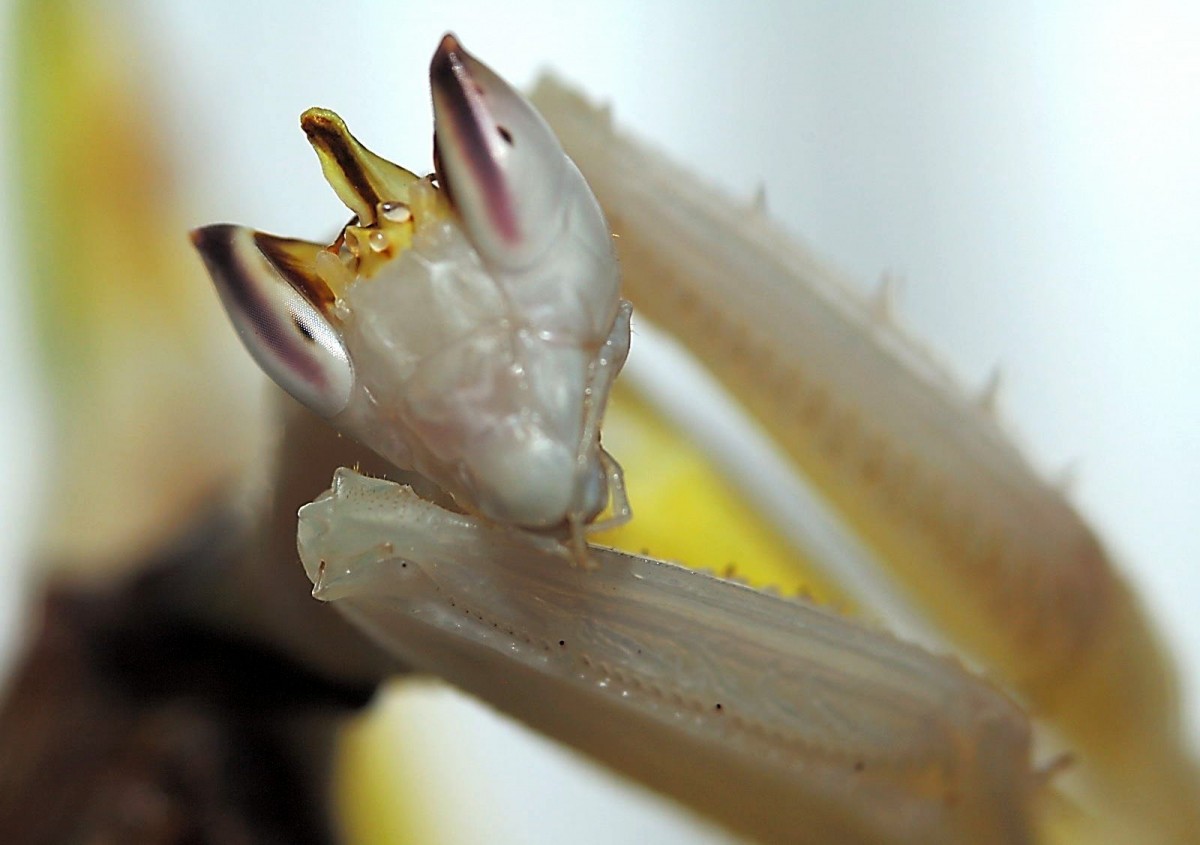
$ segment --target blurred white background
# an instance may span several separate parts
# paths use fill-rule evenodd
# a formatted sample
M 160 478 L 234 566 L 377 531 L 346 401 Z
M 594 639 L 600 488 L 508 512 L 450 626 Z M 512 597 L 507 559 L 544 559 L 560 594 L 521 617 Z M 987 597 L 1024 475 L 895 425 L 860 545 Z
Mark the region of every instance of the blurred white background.
M 368 146 L 418 171 L 429 170 L 431 129 L 425 67 L 438 38 L 448 28 L 505 77 L 526 85 L 548 67 L 613 105 L 617 121 L 746 201 L 761 182 L 776 219 L 870 290 L 885 270 L 902 279 L 899 317 L 969 384 L 982 384 L 997 363 L 1005 374 L 1001 410 L 1016 435 L 1047 474 L 1076 467 L 1075 500 L 1101 531 L 1143 593 L 1187 672 L 1194 727 L 1200 694 L 1200 432 L 1200 7 L 1184 2 L 1040 3 L 716 2 L 466 3 L 229 2 L 140 4 L 135 19 L 155 54 L 154 83 L 190 169 L 189 225 L 225 220 L 318 240 L 344 217 L 297 125 L 298 114 L 312 104 L 336 109 Z M 698 841 L 702 834 L 608 781 L 595 782 L 556 750 L 536 745 L 472 707 L 436 694 L 410 713 L 420 724 L 432 794 L 447 801 L 446 841 L 537 842 Z M 11 193 L 5 190 L 0 232 L 6 278 L 0 284 L 0 448 L 0 553 L 10 566 L 29 539 L 27 479 L 36 478 L 44 450 L 32 413 L 29 338 L 21 316 Z M 11 589 L 0 608 L 14 631 Z

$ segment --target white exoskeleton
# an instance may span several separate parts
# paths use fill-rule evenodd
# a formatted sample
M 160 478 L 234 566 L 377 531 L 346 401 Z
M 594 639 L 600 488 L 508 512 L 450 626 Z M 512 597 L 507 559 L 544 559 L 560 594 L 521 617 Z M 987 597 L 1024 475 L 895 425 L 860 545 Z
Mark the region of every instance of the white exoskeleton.
M 330 490 L 300 510 L 299 548 L 316 597 L 331 602 L 408 664 L 434 673 L 536 728 L 762 842 L 825 845 L 1031 845 L 1031 807 L 1040 781 L 1030 767 L 1031 726 L 1018 705 L 956 663 L 824 609 L 754 590 L 679 566 L 599 548 L 590 549 L 598 567 L 586 573 L 562 564 L 555 541 L 527 532 L 504 531 L 422 500 L 407 488 L 340 468 Z
M 235 226 L 207 227 L 194 236 L 241 337 L 262 367 L 299 400 L 397 465 L 417 469 L 486 521 L 446 511 L 398 485 L 339 469 L 331 490 L 300 510 L 299 549 L 317 597 L 331 602 L 413 668 L 440 675 L 543 731 L 763 842 L 1029 844 L 1037 780 L 1031 768 L 1029 721 L 1014 701 L 958 664 L 821 609 L 761 593 L 670 564 L 593 548 L 597 572 L 563 567 L 556 540 L 535 532 L 499 530 L 494 522 L 542 531 L 568 528 L 582 558 L 582 530 L 613 497 L 617 518 L 626 512 L 617 465 L 599 446 L 599 422 L 609 390 L 628 349 L 630 307 L 618 299 L 616 269 L 607 226 L 592 193 L 530 104 L 446 36 L 432 61 L 437 185 L 366 152 L 332 113 L 312 109 L 301 119 L 331 184 L 356 216 L 330 247 L 284 240 Z
M 628 517 L 619 466 L 599 445 L 599 427 L 610 388 L 628 353 L 630 306 L 619 298 L 619 277 L 607 223 L 588 185 L 530 103 L 447 35 L 430 63 L 435 129 L 435 176 L 422 179 L 363 148 L 334 113 L 312 108 L 301 123 L 318 154 L 327 180 L 355 216 L 331 246 L 278 238 L 239 226 L 203 227 L 192 235 L 242 341 L 262 368 L 299 401 L 400 468 L 415 470 L 451 494 L 461 507 L 497 522 L 537 530 L 568 529 L 580 552 L 583 531 L 613 499 L 614 521 Z

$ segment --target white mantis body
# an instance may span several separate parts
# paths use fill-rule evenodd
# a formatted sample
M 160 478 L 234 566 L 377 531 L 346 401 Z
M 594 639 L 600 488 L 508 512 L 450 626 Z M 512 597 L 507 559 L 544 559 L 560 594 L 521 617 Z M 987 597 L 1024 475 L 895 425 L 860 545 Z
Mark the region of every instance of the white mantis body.
M 443 675 L 542 729 L 754 836 L 792 842 L 804 817 L 815 821 L 805 842 L 1032 842 L 1033 786 L 1027 718 L 1001 692 L 969 676 L 958 664 L 929 657 L 854 624 L 680 570 L 595 552 L 604 575 L 548 566 L 546 537 L 495 530 L 496 523 L 547 532 L 568 527 L 577 541 L 611 494 L 621 515 L 620 473 L 597 441 L 604 400 L 627 350 L 629 308 L 619 300 L 608 232 L 591 192 L 528 102 L 448 38 L 432 64 L 439 187 L 366 152 L 329 113 L 310 111 L 303 119 L 330 181 L 357 216 L 331 247 L 287 241 L 232 227 L 209 227 L 195 235 L 235 325 L 258 362 L 295 397 L 399 466 L 417 468 L 485 521 L 448 513 L 385 484 L 341 473 L 331 491 L 301 513 L 301 552 L 319 597 L 332 600 L 414 666 Z M 636 219 L 624 256 L 649 283 L 644 298 L 677 310 L 695 300 L 679 274 L 706 282 L 720 274 L 736 301 L 746 274 L 763 272 L 782 284 L 748 301 L 761 307 L 753 332 L 720 314 L 681 308 L 681 333 L 725 358 L 726 375 L 743 381 L 752 407 L 758 393 L 798 411 L 799 433 L 774 425 L 838 498 L 877 508 L 880 491 L 907 505 L 866 520 L 901 559 L 900 573 L 929 579 L 935 604 L 977 579 L 1002 586 L 978 591 L 977 604 L 1020 608 L 1012 629 L 961 631 L 979 614 L 967 603 L 941 610 L 945 622 L 1031 698 L 1061 703 L 1062 689 L 1102 694 L 1107 644 L 1143 630 L 1085 528 L 1038 484 L 998 436 L 930 403 L 928 367 L 890 339 L 868 344 L 886 374 L 875 397 L 866 377 L 841 392 L 854 415 L 834 414 L 833 384 L 805 382 L 789 406 L 786 357 L 756 371 L 754 342 L 763 337 L 787 351 L 791 318 L 806 321 L 804 362 L 837 374 L 875 367 L 875 359 L 837 360 L 857 345 L 853 309 L 818 286 L 798 292 L 815 310 L 798 309 L 786 286 L 805 273 L 787 263 L 799 257 L 720 218 L 696 242 L 684 268 L 659 266 L 646 240 L 656 226 L 684 240 L 722 210 L 708 198 L 651 196 L 640 191 L 638 150 L 621 149 L 613 163 L 595 150 L 619 142 L 559 105 L 559 117 L 611 194 L 601 197 L 619 229 Z M 995 494 L 1013 505 L 982 531 L 940 505 L 988 501 Z M 892 496 L 916 473 L 935 471 L 940 483 L 967 485 L 958 500 L 942 486 L 927 496 Z M 568 659 L 549 655 L 566 621 L 585 648 Z M 1049 566 L 1033 573 L 1053 586 L 1024 595 L 1021 578 L 1055 544 Z M 938 416 L 951 435 L 944 444 L 922 438 L 920 414 Z M 1122 665 L 1156 675 L 1152 646 L 1133 638 L 1141 652 Z M 1011 522 L 1018 554 L 991 554 Z M 1071 603 L 1073 589 L 1094 591 L 1104 601 Z M 731 771 L 746 782 L 737 790 L 722 781 Z M 1136 814 L 1151 789 L 1132 794 Z M 1110 735 L 1085 723 L 1083 737 Z M 716 702 L 735 719 L 713 717 Z
M 420 500 L 407 488 L 342 469 L 328 492 L 301 510 L 299 545 L 316 596 L 339 606 L 401 659 L 433 672 L 555 737 L 761 841 L 829 843 L 1032 843 L 1029 805 L 1037 784 L 1029 765 L 1029 722 L 1012 701 L 956 664 L 823 609 L 759 592 L 681 567 L 597 548 L 595 571 L 566 566 L 553 541 L 530 533 L 507 532 Z
M 439 190 L 361 147 L 333 113 L 312 109 L 301 119 L 333 187 L 356 215 L 331 247 L 281 239 L 240 227 L 213 225 L 193 236 L 244 344 L 268 374 L 303 403 L 401 468 L 416 470 L 450 493 L 462 507 L 501 523 L 542 530 L 567 527 L 581 545 L 581 527 L 595 519 L 613 493 L 618 519 L 626 513 L 618 465 L 599 447 L 599 425 L 610 387 L 628 352 L 630 307 L 619 299 L 619 280 L 607 224 L 587 184 L 528 102 L 447 36 L 432 61 Z

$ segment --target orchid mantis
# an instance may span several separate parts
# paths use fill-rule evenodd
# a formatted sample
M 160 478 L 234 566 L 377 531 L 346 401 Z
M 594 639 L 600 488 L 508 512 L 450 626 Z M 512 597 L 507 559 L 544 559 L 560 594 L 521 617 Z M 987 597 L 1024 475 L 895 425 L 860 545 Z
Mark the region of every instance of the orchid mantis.
M 261 367 L 302 403 L 400 468 L 415 470 L 446 492 L 464 514 L 451 513 L 389 483 L 340 472 L 331 490 L 301 512 L 300 550 L 315 590 L 412 665 L 446 677 L 526 721 L 749 835 L 776 842 L 1032 842 L 1047 789 L 1034 770 L 1029 719 L 1006 693 L 948 661 L 834 615 L 651 561 L 583 547 L 589 524 L 627 517 L 619 465 L 599 444 L 603 406 L 628 349 L 630 305 L 620 298 L 610 225 L 616 229 L 631 298 L 696 347 L 878 549 L 940 626 L 1094 760 L 1087 774 L 1111 793 L 1121 765 L 1167 761 L 1158 782 L 1131 791 L 1117 816 L 1142 820 L 1179 807 L 1194 774 L 1159 718 L 1172 704 L 1160 697 L 1137 713 L 1162 672 L 1152 638 L 1088 529 L 1027 467 L 996 430 L 967 410 L 933 368 L 774 233 L 761 231 L 613 132 L 594 112 L 551 85 L 534 95 L 597 190 L 599 202 L 534 106 L 447 35 L 433 58 L 436 175 L 422 179 L 364 149 L 333 113 L 311 109 L 301 121 L 330 183 L 355 216 L 329 246 L 280 239 L 238 227 L 207 227 L 193 236 L 236 328 Z M 1178 841 L 1188 822 L 1165 821 L 1159 841 Z M 1113 706 L 1099 714 L 1087 695 L 1106 696 Z M 1130 726 L 1131 740 L 1113 738 L 1113 721 Z M 746 296 L 753 275 L 765 286 Z
M 239 333 L 261 366 L 297 399 L 398 466 L 416 470 L 451 494 L 460 505 L 496 521 L 536 529 L 566 526 L 581 545 L 583 525 L 593 521 L 614 491 L 619 514 L 625 513 L 619 466 L 599 447 L 599 423 L 610 387 L 628 352 L 630 307 L 618 298 L 618 278 L 607 226 L 591 192 L 534 110 L 502 81 L 446 37 L 432 62 L 439 188 L 370 153 L 353 139 L 336 115 L 312 109 L 301 119 L 333 187 L 355 215 L 331 248 L 277 238 L 235 227 L 208 227 L 194 236 Z

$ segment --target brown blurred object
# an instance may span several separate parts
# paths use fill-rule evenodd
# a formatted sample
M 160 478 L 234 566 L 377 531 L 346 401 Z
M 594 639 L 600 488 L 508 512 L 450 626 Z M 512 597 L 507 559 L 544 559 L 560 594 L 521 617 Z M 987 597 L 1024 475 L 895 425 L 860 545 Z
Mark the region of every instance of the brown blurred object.
M 234 638 L 178 611 L 178 588 L 195 578 L 190 570 L 210 568 L 229 556 L 226 526 L 220 517 L 207 520 L 188 541 L 150 563 L 142 574 L 103 588 L 52 587 L 44 600 L 39 634 L 11 681 L 13 693 L 0 712 L 0 826 L 7 842 L 163 843 L 336 842 L 327 796 L 332 744 L 339 722 L 369 701 L 374 687 L 334 682 L 262 645 Z
M 378 681 L 402 670 L 325 604 L 313 600 L 295 550 L 295 511 L 321 489 L 338 463 L 359 464 L 371 457 L 287 399 L 280 469 L 270 501 L 262 512 L 219 506 L 198 517 L 187 533 L 116 581 L 71 577 L 47 585 L 35 634 L 7 685 L 7 699 L 0 706 L 0 828 L 11 843 L 322 843 L 338 841 L 328 792 L 333 741 L 341 723 L 369 701 Z

